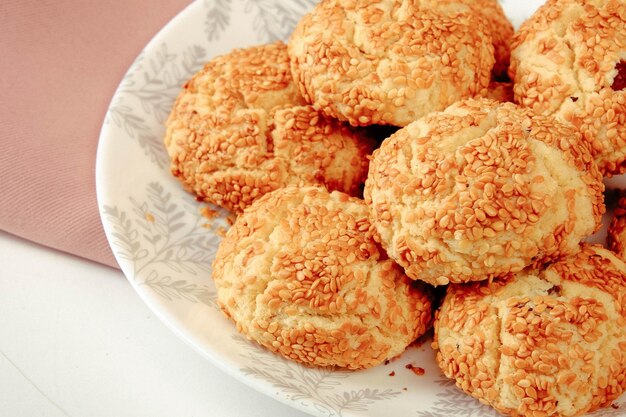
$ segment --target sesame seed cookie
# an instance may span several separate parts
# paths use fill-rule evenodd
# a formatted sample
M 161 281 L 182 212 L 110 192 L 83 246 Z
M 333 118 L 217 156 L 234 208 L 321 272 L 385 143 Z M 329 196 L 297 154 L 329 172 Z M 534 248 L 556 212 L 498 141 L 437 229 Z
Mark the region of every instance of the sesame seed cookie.
M 339 190 L 355 195 L 359 194 L 367 172 L 368 157 L 375 143 L 362 131 L 324 117 L 303 101 L 291 77 L 286 44 L 278 43 L 235 50 L 225 55 L 214 58 L 185 85 L 174 106 L 167 122 L 167 129 L 164 141 L 171 160 L 171 171 L 182 183 L 187 190 L 196 194 L 198 198 L 238 213 L 263 194 L 289 184 L 308 183 L 321 184 L 332 190 Z
M 383 245 L 389 255 L 405 268 L 408 276 L 437 285 L 481 280 L 523 269 L 530 264 L 576 250 L 580 241 L 598 229 L 604 211 L 602 178 L 592 159 L 587 143 L 581 142 L 577 131 L 548 117 L 539 116 L 512 103 L 500 103 L 485 99 L 468 99 L 451 106 L 443 112 L 435 112 L 401 129 L 385 141 L 373 154 L 364 193 Z
M 607 230 L 607 247 L 611 250 L 620 258 L 626 260 L 626 192 L 621 191 L 617 204 L 613 212 L 613 218 Z
M 403 126 L 432 111 L 442 109 L 460 99 L 478 94 L 488 86 L 494 62 L 494 49 L 483 20 L 461 3 L 456 7 L 439 7 L 436 1 L 423 0 L 408 2 L 393 0 L 323 0 L 299 22 L 288 43 L 292 73 L 306 100 L 327 115 L 354 125 L 386 124 Z
M 250 206 L 235 222 L 219 246 L 213 266 L 213 278 L 217 288 L 219 305 L 224 313 L 236 323 L 238 330 L 265 347 L 286 357 L 308 365 L 341 367 L 351 369 L 372 367 L 403 352 L 409 344 L 429 328 L 432 318 L 431 298 L 426 286 L 417 286 L 405 276 L 401 268 L 386 256 L 376 239 L 376 233 L 368 218 L 368 210 L 363 201 L 339 192 L 330 192 L 320 187 L 300 187 L 290 186 L 265 195 Z
M 433 346 L 437 351 L 437 362 L 445 375 L 455 380 L 461 389 L 503 413 L 521 417 L 574 416 L 608 406 L 626 390 L 626 264 L 600 245 L 583 244 L 578 253 L 559 259 L 542 270 L 528 270 L 491 282 L 451 285 L 436 316 Z
M 607 176 L 624 173 L 626 168 L 626 2 L 622 0 L 549 0 L 528 20 L 521 26 L 514 38 L 512 46 L 510 74 L 514 84 L 515 101 L 542 114 L 555 116 L 560 120 L 574 125 L 591 145 L 592 151 L 602 173 Z

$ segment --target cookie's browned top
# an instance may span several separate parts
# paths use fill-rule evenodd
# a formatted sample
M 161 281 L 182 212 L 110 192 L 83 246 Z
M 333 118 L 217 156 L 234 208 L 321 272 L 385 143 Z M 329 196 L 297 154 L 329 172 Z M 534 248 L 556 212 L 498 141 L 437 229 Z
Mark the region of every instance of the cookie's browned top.
M 368 157 L 374 143 L 363 133 L 321 115 L 302 99 L 291 77 L 286 44 L 278 43 L 235 50 L 225 55 L 214 58 L 189 80 L 174 105 L 167 123 L 165 143 L 171 158 L 171 172 L 182 181 L 185 188 L 193 192 L 200 198 L 238 213 L 261 195 L 285 185 L 303 183 L 323 184 L 329 188 L 357 194 L 366 174 Z
M 323 112 L 355 125 L 388 124 L 403 126 L 432 110 L 440 110 L 455 101 L 478 93 L 488 85 L 494 61 L 492 43 L 483 21 L 465 5 L 457 3 L 448 8 L 432 1 L 358 0 L 345 1 L 325 0 L 300 21 L 289 42 L 289 49 L 294 77 L 297 81 L 305 98 Z
M 437 316 L 434 347 L 439 350 L 437 357 L 442 370 L 467 392 L 511 416 L 573 416 L 608 405 L 626 390 L 626 364 L 624 357 L 626 350 L 626 265 L 601 246 L 582 245 L 580 251 L 572 256 L 561 258 L 541 270 L 527 270 L 494 282 L 451 286 Z
M 213 267 L 213 274 L 222 308 L 244 333 L 273 350 L 305 364 L 323 366 L 334 365 L 355 369 L 372 366 L 401 353 L 411 341 L 426 330 L 431 320 L 431 303 L 428 293 L 411 284 L 398 265 L 388 258 L 377 241 L 377 235 L 368 218 L 368 211 L 363 201 L 344 194 L 313 187 L 286 187 L 264 196 L 248 208 L 237 220 L 220 245 Z
M 510 76 L 515 82 L 515 101 L 540 113 L 554 115 L 559 119 L 576 127 L 590 144 L 595 159 L 602 173 L 608 176 L 623 173 L 626 169 L 626 92 L 623 88 L 624 66 L 623 62 L 626 55 L 626 3 L 622 0 L 549 0 L 526 21 L 515 35 L 512 46 Z
M 508 272 L 509 268 L 520 270 L 533 259 L 547 257 L 576 246 L 579 240 L 598 228 L 604 208 L 601 176 L 592 160 L 588 147 L 574 130 L 548 117 L 538 116 L 511 103 L 498 103 L 487 100 L 468 100 L 454 104 L 444 112 L 433 113 L 396 132 L 374 152 L 364 194 L 372 209 L 372 215 L 387 251 L 406 269 L 409 276 L 436 284 L 445 284 L 449 280 L 477 280 L 487 278 L 490 274 Z

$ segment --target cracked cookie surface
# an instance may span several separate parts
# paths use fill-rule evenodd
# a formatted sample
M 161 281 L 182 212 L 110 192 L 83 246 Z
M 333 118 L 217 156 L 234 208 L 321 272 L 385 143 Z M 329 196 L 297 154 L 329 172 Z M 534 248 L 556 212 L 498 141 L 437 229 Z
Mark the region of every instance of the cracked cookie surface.
M 224 313 L 236 323 L 238 330 L 267 348 L 289 358 L 308 365 L 341 367 L 351 369 L 368 368 L 401 354 L 411 342 L 429 329 L 432 318 L 431 298 L 426 286 L 417 285 L 405 276 L 402 269 L 386 255 L 378 243 L 375 231 L 369 220 L 367 207 L 363 201 L 339 192 L 330 193 L 323 188 L 290 186 L 265 195 L 239 216 L 219 246 L 213 266 L 213 276 L 217 289 L 219 305 Z
M 524 22 L 515 36 L 512 45 L 510 75 L 515 84 L 514 89 L 515 100 L 522 105 L 533 109 L 538 113 L 554 115 L 560 120 L 576 127 L 590 144 L 597 163 L 602 173 L 607 176 L 624 173 L 626 169 L 626 71 L 626 2 L 622 0 L 549 0 L 529 19 Z
M 444 373 L 466 392 L 503 413 L 513 416 L 574 416 L 610 405 L 626 388 L 626 264 L 603 247 L 583 244 L 577 254 L 559 259 L 544 269 L 526 270 L 489 283 L 451 285 L 436 316 L 433 347 L 437 350 L 437 362 Z
M 373 154 L 364 194 L 383 245 L 389 255 L 404 267 L 408 276 L 436 285 L 481 280 L 521 270 L 532 263 L 575 251 L 580 241 L 598 229 L 604 212 L 602 179 L 587 148 L 575 130 L 549 117 L 540 116 L 510 103 L 471 99 L 454 104 L 443 112 L 433 113 L 392 134 Z
M 368 159 L 375 143 L 363 131 L 326 118 L 306 103 L 299 94 L 290 73 L 286 44 L 278 43 L 235 50 L 225 55 L 214 58 L 188 81 L 176 101 L 169 117 L 164 141 L 171 160 L 170 170 L 182 183 L 185 188 L 200 199 L 239 213 L 255 200 L 266 193 L 289 184 L 318 184 L 354 195 L 359 194 L 367 172 Z
M 432 0 L 421 0 L 409 2 L 396 0 L 323 0 L 299 22 L 288 43 L 293 75 L 304 97 L 318 109 L 331 117 L 357 125 L 383 124 L 403 126 L 432 111 L 441 110 L 458 100 L 479 94 L 488 87 L 495 58 L 491 36 L 483 18 L 478 16 L 464 1 L 440 2 Z

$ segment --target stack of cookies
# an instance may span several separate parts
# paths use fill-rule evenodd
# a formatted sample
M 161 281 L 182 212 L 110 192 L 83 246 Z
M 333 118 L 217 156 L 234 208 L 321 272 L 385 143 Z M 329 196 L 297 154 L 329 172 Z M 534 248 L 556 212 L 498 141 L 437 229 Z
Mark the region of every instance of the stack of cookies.
M 171 171 L 197 199 L 225 208 L 238 216 L 217 251 L 212 270 L 221 309 L 247 337 L 287 358 L 309 365 L 360 369 L 375 366 L 399 355 L 434 324 L 434 347 L 439 368 L 465 392 L 511 416 L 573 416 L 610 405 L 626 388 L 626 329 L 625 198 L 609 231 L 609 249 L 580 242 L 599 230 L 605 209 L 603 177 L 626 171 L 626 3 L 622 0 L 550 0 L 515 32 L 496 0 L 323 0 L 299 22 L 287 45 L 281 42 L 237 50 L 212 60 L 185 85 L 168 118 L 165 144 L 172 161 Z M 399 129 L 387 137 L 379 137 L 381 124 Z M 435 297 L 434 286 L 446 289 L 443 298 Z

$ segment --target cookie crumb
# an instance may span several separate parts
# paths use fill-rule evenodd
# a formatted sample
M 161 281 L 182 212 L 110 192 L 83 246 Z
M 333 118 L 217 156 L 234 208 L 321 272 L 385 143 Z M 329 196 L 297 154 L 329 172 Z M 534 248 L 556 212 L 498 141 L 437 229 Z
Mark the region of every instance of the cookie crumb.
M 411 363 L 405 366 L 405 368 L 410 370 L 414 373 L 419 376 L 421 376 L 425 374 L 425 372 L 424 368 L 419 367 Z
M 212 220 L 219 216 L 219 213 L 215 210 L 205 206 L 200 209 L 200 213 L 201 215 L 209 220 Z

